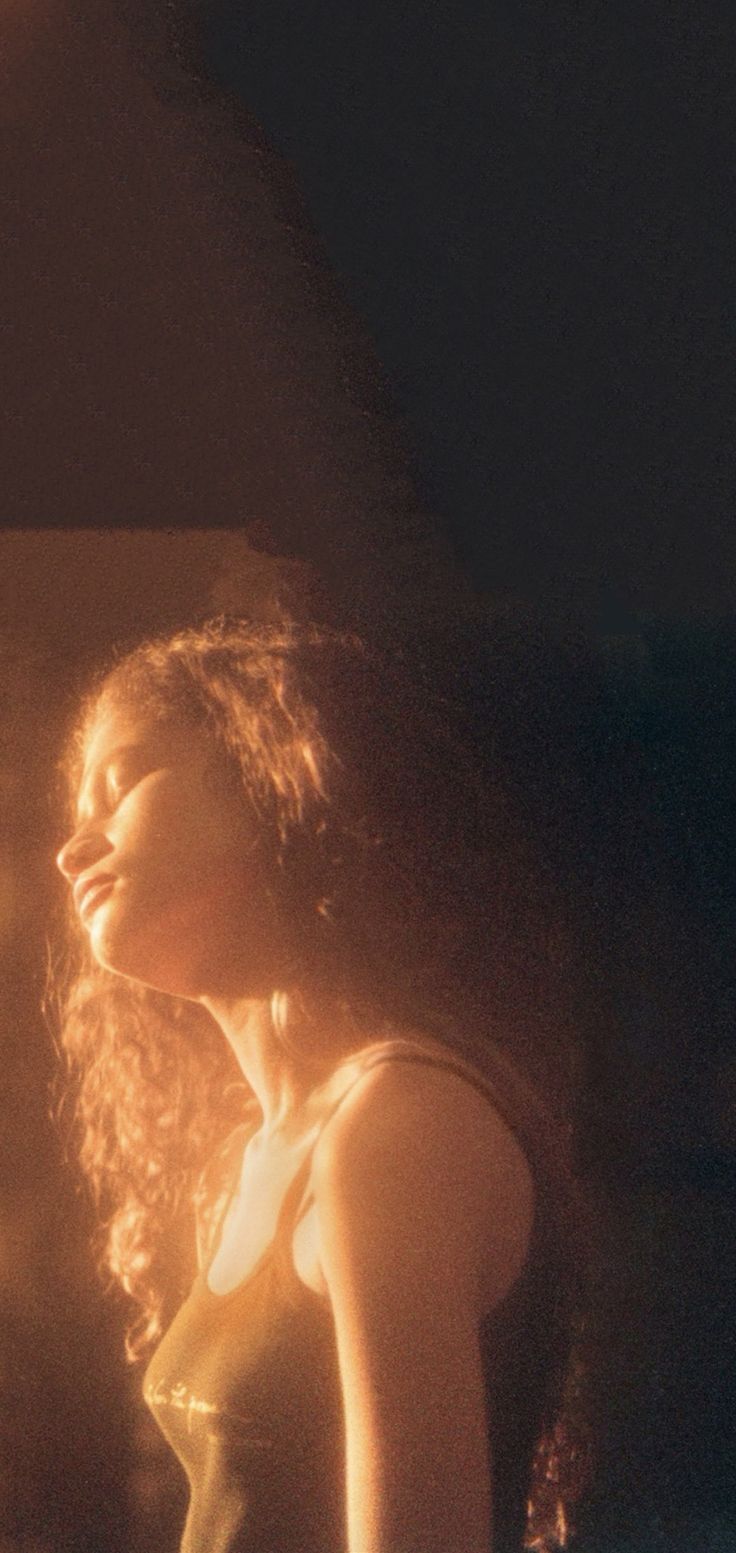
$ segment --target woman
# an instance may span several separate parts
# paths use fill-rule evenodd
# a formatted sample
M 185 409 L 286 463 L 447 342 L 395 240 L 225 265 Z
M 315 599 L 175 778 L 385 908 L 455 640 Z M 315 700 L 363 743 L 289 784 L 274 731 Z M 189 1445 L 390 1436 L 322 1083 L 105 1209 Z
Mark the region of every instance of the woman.
M 74 809 L 73 828 L 57 862 L 71 889 L 80 954 L 63 1003 L 63 1044 L 80 1089 L 81 1159 L 104 1215 L 104 1260 L 144 1313 L 128 1344 L 134 1357 L 167 1328 L 146 1369 L 144 1395 L 187 1472 L 191 1495 L 181 1553 L 511 1553 L 566 1541 L 549 1441 L 562 1400 L 576 1275 L 575 1198 L 558 1129 L 503 1048 L 502 1004 L 513 1000 L 520 1034 L 541 986 L 528 941 L 522 954 L 503 920 L 522 870 L 498 844 L 501 811 L 447 725 L 448 712 L 348 635 L 289 624 L 266 629 L 222 618 L 128 653 L 92 689 L 73 734 L 64 766 Z M 186 1243 L 191 1232 L 200 1265 L 184 1304 L 170 1320 L 178 1270 L 188 1282 Z

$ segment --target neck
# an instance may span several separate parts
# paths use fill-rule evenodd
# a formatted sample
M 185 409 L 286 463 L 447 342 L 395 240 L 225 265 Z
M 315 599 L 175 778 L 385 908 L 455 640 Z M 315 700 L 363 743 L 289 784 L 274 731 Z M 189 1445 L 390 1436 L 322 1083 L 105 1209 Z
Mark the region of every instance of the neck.
M 291 1046 L 298 1048 L 300 1035 L 310 1034 L 313 1039 L 316 1020 L 294 1007 L 297 1000 L 287 994 L 276 992 L 270 998 L 204 997 L 200 1000 L 220 1026 L 233 1051 L 239 1066 L 262 1111 L 260 1135 L 264 1141 L 275 1141 L 287 1145 L 298 1141 L 312 1122 L 317 1090 L 338 1065 L 344 1049 L 352 1043 L 348 1040 L 347 1021 L 344 1029 L 334 1028 L 336 1022 L 326 1013 L 319 1032 L 324 1034 L 324 1063 L 316 1064 L 285 1044 L 284 1036 L 287 1031 Z

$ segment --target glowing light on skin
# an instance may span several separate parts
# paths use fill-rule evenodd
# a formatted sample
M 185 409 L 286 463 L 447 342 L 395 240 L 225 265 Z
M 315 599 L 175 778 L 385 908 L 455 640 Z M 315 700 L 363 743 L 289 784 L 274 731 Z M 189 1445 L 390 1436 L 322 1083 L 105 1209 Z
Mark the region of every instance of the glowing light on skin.
M 14 927 L 16 918 L 16 881 L 12 869 L 3 863 L 0 867 L 0 938 L 10 937 Z

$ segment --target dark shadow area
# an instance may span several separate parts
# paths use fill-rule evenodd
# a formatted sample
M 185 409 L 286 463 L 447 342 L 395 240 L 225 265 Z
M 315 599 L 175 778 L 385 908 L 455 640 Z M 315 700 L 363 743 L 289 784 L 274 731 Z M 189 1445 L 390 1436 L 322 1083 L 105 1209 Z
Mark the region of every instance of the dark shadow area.
M 204 71 L 245 101 L 277 148 L 292 161 L 315 221 L 351 303 L 368 322 L 411 435 L 420 494 L 441 515 L 459 554 L 482 588 L 581 602 L 595 613 L 630 609 L 677 615 L 733 609 L 731 518 L 735 470 L 731 420 L 735 376 L 727 331 L 733 234 L 732 172 L 725 148 L 732 111 L 733 14 L 724 3 L 699 11 L 690 4 L 556 5 L 484 6 L 473 0 L 373 4 L 347 10 L 324 0 L 304 8 L 295 0 L 256 0 L 248 7 L 216 0 L 206 9 Z

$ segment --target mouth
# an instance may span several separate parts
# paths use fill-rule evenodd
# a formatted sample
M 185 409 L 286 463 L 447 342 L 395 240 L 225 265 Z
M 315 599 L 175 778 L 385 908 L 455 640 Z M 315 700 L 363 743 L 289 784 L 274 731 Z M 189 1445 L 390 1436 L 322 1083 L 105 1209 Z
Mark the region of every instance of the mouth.
M 80 921 L 86 924 L 96 909 L 107 897 L 111 892 L 116 882 L 114 876 L 106 876 L 92 882 L 83 893 L 78 909 Z

